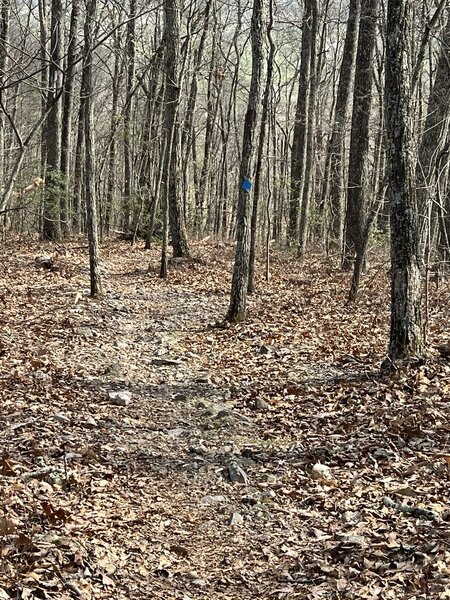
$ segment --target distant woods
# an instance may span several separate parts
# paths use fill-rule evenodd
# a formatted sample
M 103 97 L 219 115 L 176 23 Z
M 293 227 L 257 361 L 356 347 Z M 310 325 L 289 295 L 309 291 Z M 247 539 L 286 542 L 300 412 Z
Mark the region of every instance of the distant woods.
M 390 228 L 390 162 L 394 142 L 387 127 L 386 98 L 395 103 L 386 87 L 386 54 L 395 11 L 393 4 L 374 0 L 305 0 L 301 2 L 261 1 L 253 3 L 167 0 L 161 4 L 134 0 L 95 3 L 90 0 L 40 0 L 30 3 L 2 0 L 0 16 L 0 200 L 4 228 L 13 232 L 38 232 L 43 239 L 54 240 L 87 232 L 98 255 L 97 230 L 103 238 L 113 232 L 144 241 L 148 248 L 155 239 L 163 245 L 162 276 L 166 276 L 168 248 L 178 257 L 190 257 L 190 240 L 204 238 L 237 242 L 245 285 L 252 293 L 255 252 L 268 251 L 272 243 L 288 246 L 304 261 L 311 246 L 326 251 L 342 268 L 355 270 L 351 298 L 355 298 L 370 239 L 388 242 Z M 402 39 L 410 62 L 399 66 L 408 98 L 406 121 L 408 153 L 408 192 L 417 223 L 419 269 L 430 269 L 434 264 L 447 265 L 450 252 L 449 122 L 450 104 L 450 17 L 448 0 L 429 2 L 410 0 Z M 29 190 L 25 208 L 21 191 Z M 39 177 L 44 185 L 29 187 Z

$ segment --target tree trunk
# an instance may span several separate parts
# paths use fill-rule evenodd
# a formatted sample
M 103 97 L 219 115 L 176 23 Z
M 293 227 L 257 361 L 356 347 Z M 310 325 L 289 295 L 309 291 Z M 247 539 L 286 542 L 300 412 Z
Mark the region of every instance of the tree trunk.
M 372 79 L 373 59 L 376 36 L 376 29 L 379 0 L 362 0 L 355 76 L 349 162 L 347 197 L 347 207 L 345 219 L 345 234 L 343 268 L 349 270 L 351 266 L 358 248 L 362 244 L 364 224 L 365 194 L 368 177 L 369 129 L 372 94 Z
M 389 350 L 389 360 L 394 361 L 414 358 L 422 355 L 422 331 L 420 305 L 419 241 L 412 176 L 412 126 L 410 110 L 411 102 L 407 60 L 410 52 L 409 35 L 411 24 L 409 12 L 410 0 L 388 0 L 385 99 L 385 108 L 387 131 L 387 178 L 390 207 L 391 237 L 391 324 Z
M 96 193 L 94 151 L 95 147 L 93 138 L 94 130 L 93 107 L 92 53 L 94 44 L 93 33 L 93 26 L 96 14 L 97 0 L 87 0 L 86 7 L 86 17 L 84 29 L 85 38 L 82 87 L 85 100 L 84 110 L 85 128 L 85 184 L 87 227 L 89 246 L 90 270 L 90 282 L 91 296 L 96 297 L 102 295 L 102 286 L 99 259 L 98 228 L 97 221 Z
M 108 173 L 105 216 L 103 226 L 106 233 L 110 232 L 113 211 L 115 207 L 116 191 L 117 182 L 116 179 L 117 155 L 117 144 L 116 133 L 118 118 L 118 108 L 121 78 L 122 80 L 123 64 L 121 54 L 117 42 L 115 46 L 116 51 L 114 57 L 114 70 L 112 84 L 112 105 L 110 123 L 110 141 L 108 153 Z
M 166 50 L 165 59 L 166 84 L 165 99 L 165 137 L 171 142 L 166 144 L 166 148 L 170 153 L 169 161 L 166 166 L 167 170 L 164 177 L 163 193 L 168 193 L 168 201 L 170 228 L 173 252 L 174 257 L 188 257 L 190 253 L 185 227 L 180 197 L 179 154 L 179 123 L 180 83 L 179 79 L 180 31 L 180 7 L 179 0 L 167 0 L 164 5 Z
M 264 55 L 264 21 L 263 17 L 264 7 L 263 0 L 254 0 L 251 25 L 252 59 L 252 74 L 247 109 L 245 118 L 239 178 L 239 191 L 237 217 L 237 241 L 231 291 L 230 305 L 225 319 L 231 322 L 238 322 L 245 319 L 248 286 L 249 264 L 250 234 L 251 194 L 243 188 L 244 181 L 251 177 L 254 143 L 256 132 Z
M 40 58 L 40 62 L 41 110 L 42 115 L 46 114 L 47 106 L 48 74 L 49 73 L 48 64 L 48 37 L 47 30 L 48 26 L 47 21 L 47 11 L 46 0 L 38 0 L 39 20 L 39 32 L 40 46 L 39 50 Z M 41 146 L 40 151 L 41 169 L 42 177 L 45 177 L 46 165 L 46 119 L 44 119 L 42 124 L 41 133 Z
M 265 87 L 263 99 L 261 122 L 255 171 L 255 183 L 251 222 L 251 230 L 249 264 L 248 293 L 251 294 L 254 292 L 254 275 L 256 252 L 256 246 L 258 215 L 262 172 L 262 162 L 267 129 L 270 116 L 269 111 L 272 92 L 272 84 L 275 52 L 276 48 L 272 37 L 273 25 L 273 0 L 269 0 L 269 18 L 267 28 L 267 36 L 269 43 L 269 53 L 267 61 L 267 70 Z
M 47 98 L 47 105 L 49 112 L 46 122 L 46 168 L 43 225 L 43 238 L 47 240 L 53 240 L 60 238 L 60 210 L 61 200 L 64 194 L 64 188 L 61 177 L 61 102 L 59 97 L 62 83 L 62 31 L 63 5 L 61 0 L 52 0 L 49 81 L 49 86 Z
M 72 125 L 73 101 L 73 90 L 76 71 L 75 66 L 78 35 L 78 21 L 80 9 L 80 0 L 72 0 L 72 7 L 65 74 L 65 81 L 63 97 L 61 145 L 61 171 L 65 188 L 65 191 L 62 197 L 61 210 L 62 232 L 67 235 L 70 231 L 71 225 L 69 196 L 70 174 L 70 157 Z
M 129 19 L 127 26 L 127 39 L 126 44 L 127 68 L 126 101 L 124 111 L 124 183 L 123 228 L 127 231 L 131 223 L 134 187 L 133 150 L 133 134 L 132 136 L 133 125 L 132 120 L 134 103 L 133 100 L 134 95 L 133 88 L 135 77 L 135 30 L 136 0 L 130 0 Z
M 83 218 L 84 214 L 84 172 L 85 162 L 84 158 L 85 136 L 85 99 L 83 95 L 83 91 L 81 88 L 80 93 L 80 101 L 78 113 L 78 119 L 77 138 L 75 152 L 74 182 L 73 189 L 74 202 L 72 220 L 72 227 L 78 234 L 82 232 L 84 220 Z
M 301 61 L 299 74 L 298 91 L 292 149 L 291 158 L 291 191 L 288 230 L 288 239 L 291 243 L 295 243 L 297 239 L 299 207 L 304 182 L 308 110 L 308 100 L 310 83 L 311 51 L 311 46 L 313 19 L 313 0 L 305 0 L 305 5 L 302 26 Z
M 203 26 L 198 47 L 195 52 L 194 63 L 192 69 L 192 75 L 182 133 L 181 146 L 183 158 L 183 168 L 184 194 L 187 195 L 187 171 L 193 144 L 194 130 L 194 114 L 197 102 L 198 88 L 198 79 L 202 64 L 206 41 L 209 28 L 210 13 L 212 0 L 206 0 L 206 4 L 204 9 Z
M 7 71 L 9 50 L 8 52 L 9 34 L 10 12 L 10 0 L 3 0 L 1 4 L 0 23 L 0 100 L 2 104 L 2 108 L 6 103 L 6 91 L 3 90 Z M 5 148 L 6 118 L 2 111 L 0 114 L 0 181 L 3 181 L 5 176 Z
M 316 45 L 317 39 L 317 0 L 310 0 L 312 13 L 310 38 L 310 66 L 309 71 L 310 75 L 309 79 L 307 121 L 306 150 L 304 161 L 305 163 L 301 205 L 298 242 L 298 256 L 303 257 L 306 249 L 308 222 L 312 191 L 311 191 L 314 174 L 314 161 L 315 157 L 314 140 L 315 115 L 316 111 L 317 75 L 316 71 L 317 67 Z
M 343 154 L 350 97 L 352 87 L 357 44 L 358 24 L 361 0 L 350 0 L 347 26 L 339 77 L 333 126 L 327 153 L 324 177 L 323 203 L 330 208 L 329 227 L 330 235 L 336 246 L 340 249 L 342 242 L 343 222 L 344 186 Z

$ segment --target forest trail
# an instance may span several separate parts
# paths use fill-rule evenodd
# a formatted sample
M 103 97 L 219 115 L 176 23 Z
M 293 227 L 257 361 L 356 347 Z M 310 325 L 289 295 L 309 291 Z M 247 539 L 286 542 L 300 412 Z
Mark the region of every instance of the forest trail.
M 230 249 L 198 246 L 207 264 L 175 265 L 166 284 L 157 278 L 157 255 L 114 242 L 103 248 L 105 298 L 89 299 L 86 249 L 73 243 L 52 253 L 55 271 L 35 267 L 34 257 L 50 250 L 33 245 L 6 249 L 0 281 L 0 300 L 4 305 L 0 335 L 1 447 L 2 515 L 0 525 L 3 552 L 0 597 L 109 599 L 398 598 L 446 598 L 450 570 L 448 464 L 450 369 L 445 361 L 397 374 L 393 379 L 379 380 L 371 375 L 381 360 L 386 331 L 386 282 L 377 270 L 367 277 L 376 283 L 363 291 L 361 305 L 354 309 L 344 308 L 346 277 L 331 269 L 320 278 L 321 263 L 306 270 L 281 258 L 274 262 L 275 279 L 252 300 L 248 323 L 228 329 L 211 328 L 227 312 Z M 447 319 L 449 289 L 444 284 L 432 312 L 434 332 L 438 335 Z M 384 498 L 432 510 L 433 520 L 415 517 L 384 505 Z M 314 471 L 317 462 L 330 469 Z

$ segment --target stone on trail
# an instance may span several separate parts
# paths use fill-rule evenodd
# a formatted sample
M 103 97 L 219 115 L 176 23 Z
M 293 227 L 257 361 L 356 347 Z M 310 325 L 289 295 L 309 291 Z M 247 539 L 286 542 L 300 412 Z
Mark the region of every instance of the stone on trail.
M 258 410 L 262 411 L 266 411 L 270 410 L 271 406 L 268 402 L 258 397 L 257 397 L 255 401 L 255 409 Z
M 207 495 L 209 496 L 205 496 L 201 499 L 201 503 L 207 505 L 211 505 L 225 503 L 227 502 L 227 498 L 225 496 L 221 495 Z
M 152 361 L 151 361 L 153 365 L 158 366 L 178 366 L 182 363 L 179 360 L 166 358 L 153 358 Z
M 108 398 L 114 405 L 121 406 L 126 406 L 130 404 L 131 400 L 131 394 L 126 391 L 113 391 L 108 393 Z
M 317 481 L 329 482 L 333 481 L 333 477 L 331 469 L 326 465 L 321 464 L 317 463 L 312 467 L 311 474 L 311 478 Z
M 242 467 L 234 461 L 231 461 L 227 469 L 228 475 L 231 482 L 235 483 L 235 482 L 247 485 L 248 483 L 248 476 Z
M 227 524 L 231 526 L 235 526 L 243 524 L 244 520 L 244 518 L 240 513 L 236 512 L 235 512 L 231 514 L 227 521 Z

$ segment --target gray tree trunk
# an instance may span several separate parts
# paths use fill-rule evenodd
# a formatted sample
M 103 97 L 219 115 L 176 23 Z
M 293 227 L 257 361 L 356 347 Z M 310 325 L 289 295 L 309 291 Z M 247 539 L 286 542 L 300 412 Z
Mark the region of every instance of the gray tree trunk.
M 73 92 L 76 70 L 75 66 L 78 35 L 78 21 L 80 9 L 80 0 L 72 0 L 72 7 L 65 74 L 65 82 L 63 96 L 62 119 L 61 146 L 61 171 L 65 188 L 65 192 L 62 197 L 61 209 L 62 232 L 67 235 L 71 229 L 71 221 L 69 196 L 70 170 L 71 162 L 70 158 L 72 131 L 73 97 Z
M 329 142 L 325 167 L 324 180 L 323 201 L 325 205 L 329 207 L 329 226 L 330 236 L 338 248 L 342 245 L 344 205 L 344 176 L 343 161 L 344 141 L 349 110 L 349 103 L 353 81 L 354 69 L 356 54 L 358 27 L 361 0 L 350 0 L 346 34 L 340 71 L 332 133 Z
M 62 116 L 60 95 L 62 83 L 62 32 L 63 4 L 61 0 L 52 0 L 51 11 L 51 22 L 50 59 L 47 104 L 49 111 L 46 122 L 46 167 L 42 237 L 48 241 L 60 238 L 60 209 L 62 198 L 65 192 L 61 176 L 61 134 Z
M 82 84 L 85 101 L 84 111 L 85 127 L 85 183 L 86 205 L 87 229 L 89 245 L 90 273 L 90 282 L 91 296 L 96 297 L 102 295 L 102 286 L 100 268 L 97 216 L 95 175 L 94 171 L 95 167 L 94 154 L 95 146 L 93 137 L 94 133 L 93 104 L 92 50 L 94 45 L 93 28 L 97 7 L 97 0 L 86 0 L 86 16 L 84 30 L 85 39 Z
M 129 21 L 127 25 L 127 39 L 126 44 L 127 68 L 126 102 L 124 112 L 124 182 L 123 227 L 127 231 L 131 223 L 131 217 L 134 200 L 133 196 L 134 192 L 133 146 L 133 124 L 132 120 L 134 103 L 134 96 L 133 89 L 135 77 L 136 50 L 135 37 L 136 0 L 130 0 L 129 17 Z
M 252 59 L 252 74 L 247 109 L 245 117 L 239 177 L 239 191 L 237 215 L 237 239 L 230 300 L 230 305 L 226 317 L 229 322 L 238 322 L 245 319 L 248 288 L 250 242 L 251 194 L 243 189 L 242 185 L 245 179 L 251 178 L 253 170 L 252 165 L 260 99 L 261 85 L 264 56 L 264 0 L 254 0 L 251 25 Z
M 379 0 L 362 0 L 354 88 L 348 176 L 347 201 L 345 220 L 345 231 L 343 269 L 350 269 L 358 248 L 362 243 L 363 237 L 366 187 L 369 179 L 368 166 L 369 142 L 369 128 L 372 94 L 372 79 L 373 61 Z
M 109 233 L 111 227 L 113 210 L 115 206 L 117 179 L 116 171 L 117 165 L 117 144 L 116 133 L 118 118 L 118 109 L 120 88 L 120 84 L 122 79 L 123 65 L 120 49 L 116 40 L 115 48 L 116 50 L 114 58 L 114 69 L 112 83 L 112 103 L 110 123 L 110 141 L 108 155 L 108 174 L 105 215 L 103 226 L 106 233 Z
M 255 171 L 255 181 L 251 223 L 251 232 L 249 262 L 248 294 L 254 293 L 254 278 L 256 251 L 256 245 L 259 203 L 261 186 L 263 157 L 266 138 L 266 131 L 269 125 L 269 120 L 271 116 L 269 111 L 271 103 L 274 62 L 276 47 L 272 35 L 274 18 L 273 17 L 273 0 L 269 0 L 269 15 L 267 29 L 267 37 L 269 44 L 269 52 L 267 60 L 267 70 L 265 88 L 263 97 L 261 122 Z
M 10 9 L 11 0 L 5 0 L 1 3 L 0 22 L 0 100 L 3 108 L 6 104 L 6 92 L 3 88 L 5 81 L 7 71 L 9 51 L 8 47 L 9 39 Z M 0 181 L 4 181 L 5 173 L 5 149 L 6 117 L 2 110 L 0 114 Z
M 317 32 L 317 22 L 318 18 L 317 9 L 317 0 L 311 0 L 312 12 L 310 40 L 310 57 L 308 101 L 306 146 L 304 174 L 304 179 L 302 192 L 298 242 L 298 256 L 303 257 L 305 253 L 306 247 L 313 178 L 314 176 L 315 152 L 314 144 L 317 82 L 317 58 L 316 54 Z
M 164 5 L 166 50 L 165 59 L 166 88 L 165 93 L 165 128 L 166 144 L 166 150 L 170 152 L 169 160 L 165 162 L 165 172 L 163 178 L 163 193 L 168 195 L 168 202 L 170 229 L 172 240 L 173 256 L 178 257 L 189 257 L 190 253 L 182 209 L 180 194 L 179 149 L 180 143 L 179 128 L 180 81 L 179 70 L 180 46 L 180 7 L 179 0 L 166 0 Z
M 387 179 L 390 208 L 391 240 L 391 323 L 389 349 L 389 360 L 394 361 L 414 358 L 422 355 L 422 329 L 420 307 L 419 241 L 414 192 L 412 181 L 412 135 L 410 83 L 407 61 L 410 50 L 409 35 L 411 25 L 409 0 L 389 0 L 387 17 L 385 103 L 385 111 L 387 131 Z
M 311 40 L 313 20 L 313 0 L 305 0 L 305 5 L 302 26 L 301 61 L 299 76 L 298 91 L 292 147 L 291 162 L 290 203 L 289 207 L 288 240 L 295 243 L 297 239 L 299 208 L 302 195 L 304 180 L 306 145 L 308 113 L 308 105 L 311 58 Z

